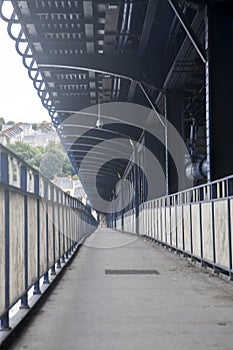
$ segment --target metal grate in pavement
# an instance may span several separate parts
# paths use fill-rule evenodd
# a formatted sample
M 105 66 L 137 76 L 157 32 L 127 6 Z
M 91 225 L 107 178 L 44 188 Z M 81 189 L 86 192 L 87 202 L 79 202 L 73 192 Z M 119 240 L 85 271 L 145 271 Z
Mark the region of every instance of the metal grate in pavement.
M 148 270 L 142 269 L 144 270 L 138 269 L 107 269 L 106 271 L 105 269 L 105 274 L 108 275 L 159 275 L 159 272 L 157 270 L 153 269 Z

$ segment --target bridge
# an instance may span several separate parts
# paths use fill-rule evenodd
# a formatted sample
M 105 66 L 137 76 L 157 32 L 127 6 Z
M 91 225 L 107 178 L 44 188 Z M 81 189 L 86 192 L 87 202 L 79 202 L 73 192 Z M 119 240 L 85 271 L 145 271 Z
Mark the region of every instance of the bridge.
M 47 110 L 73 166 L 80 179 L 88 197 L 88 206 L 64 192 L 53 183 L 43 176 L 43 165 L 38 172 L 4 146 L 0 146 L 0 348 L 11 349 L 105 349 L 150 349 L 154 348 L 177 349 L 195 348 L 216 349 L 232 349 L 233 297 L 232 281 L 233 273 L 232 241 L 233 175 L 232 149 L 233 113 L 232 101 L 233 81 L 233 21 L 232 2 L 225 0 L 111 0 L 16 0 L 8 1 L 0 0 L 0 16 L 7 24 L 8 32 L 43 105 Z

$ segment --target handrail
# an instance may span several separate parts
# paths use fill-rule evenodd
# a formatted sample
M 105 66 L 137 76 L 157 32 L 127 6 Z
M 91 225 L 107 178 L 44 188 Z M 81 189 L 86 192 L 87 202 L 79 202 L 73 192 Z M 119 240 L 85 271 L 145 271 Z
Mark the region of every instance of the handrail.
M 197 261 L 203 266 L 207 266 L 213 269 L 217 273 L 221 272 L 225 274 L 232 280 L 233 278 L 233 239 L 232 234 L 233 182 L 233 175 L 232 175 L 198 186 L 167 196 L 145 202 L 140 205 L 138 218 L 132 210 L 121 214 L 116 220 L 116 228 L 139 234 L 145 236 L 166 247 L 171 250 Z M 139 223 L 139 232 L 136 232 L 136 219 Z
M 209 200 L 215 199 L 226 198 L 229 196 L 233 196 L 233 175 L 229 175 L 220 179 L 214 180 L 214 181 L 203 184 L 196 186 L 171 194 L 154 199 L 152 199 L 141 204 L 141 206 L 146 203 L 148 203 L 156 201 L 162 201 L 167 200 L 171 198 L 176 198 L 181 195 L 189 193 L 193 193 L 195 191 L 199 191 L 202 189 L 210 189 L 209 193 L 210 195 Z M 220 185 L 225 186 L 225 191 L 220 190 L 220 191 L 219 195 L 214 187 L 214 189 L 212 188 L 216 185 Z M 186 202 L 182 202 L 183 204 L 188 203 L 190 202 L 188 201 Z M 192 197 L 192 203 L 195 202 Z M 204 202 L 208 199 L 203 199 Z M 199 202 L 198 199 L 196 202 Z
M 9 311 L 19 300 L 23 308 L 28 308 L 28 291 L 33 287 L 35 293 L 39 294 L 41 291 L 40 282 L 43 279 L 45 284 L 50 282 L 50 275 L 56 274 L 56 272 L 77 247 L 80 241 L 96 229 L 97 223 L 89 208 L 83 205 L 81 201 L 64 192 L 18 156 L 0 144 L 0 256 L 1 260 L 0 267 L 0 330 L 9 330 Z

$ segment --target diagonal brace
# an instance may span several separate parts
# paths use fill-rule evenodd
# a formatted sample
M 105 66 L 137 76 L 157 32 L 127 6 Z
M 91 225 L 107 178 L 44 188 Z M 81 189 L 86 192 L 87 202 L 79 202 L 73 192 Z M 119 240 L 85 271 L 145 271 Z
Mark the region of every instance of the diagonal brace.
M 189 24 L 184 15 L 180 9 L 180 8 L 178 5 L 176 0 L 168 0 L 169 3 L 176 15 L 184 29 L 186 33 L 190 39 L 192 43 L 199 55 L 204 64 L 205 63 L 207 62 L 206 55 L 202 47 L 200 42 L 197 37 L 192 28 Z

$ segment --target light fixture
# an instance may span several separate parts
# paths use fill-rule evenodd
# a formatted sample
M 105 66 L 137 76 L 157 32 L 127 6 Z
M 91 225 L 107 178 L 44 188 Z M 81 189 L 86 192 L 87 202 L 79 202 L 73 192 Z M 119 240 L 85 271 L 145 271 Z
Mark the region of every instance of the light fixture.
M 98 93 L 98 117 L 96 123 L 96 128 L 99 129 L 103 127 L 103 122 L 101 121 L 100 106 L 100 96 Z

